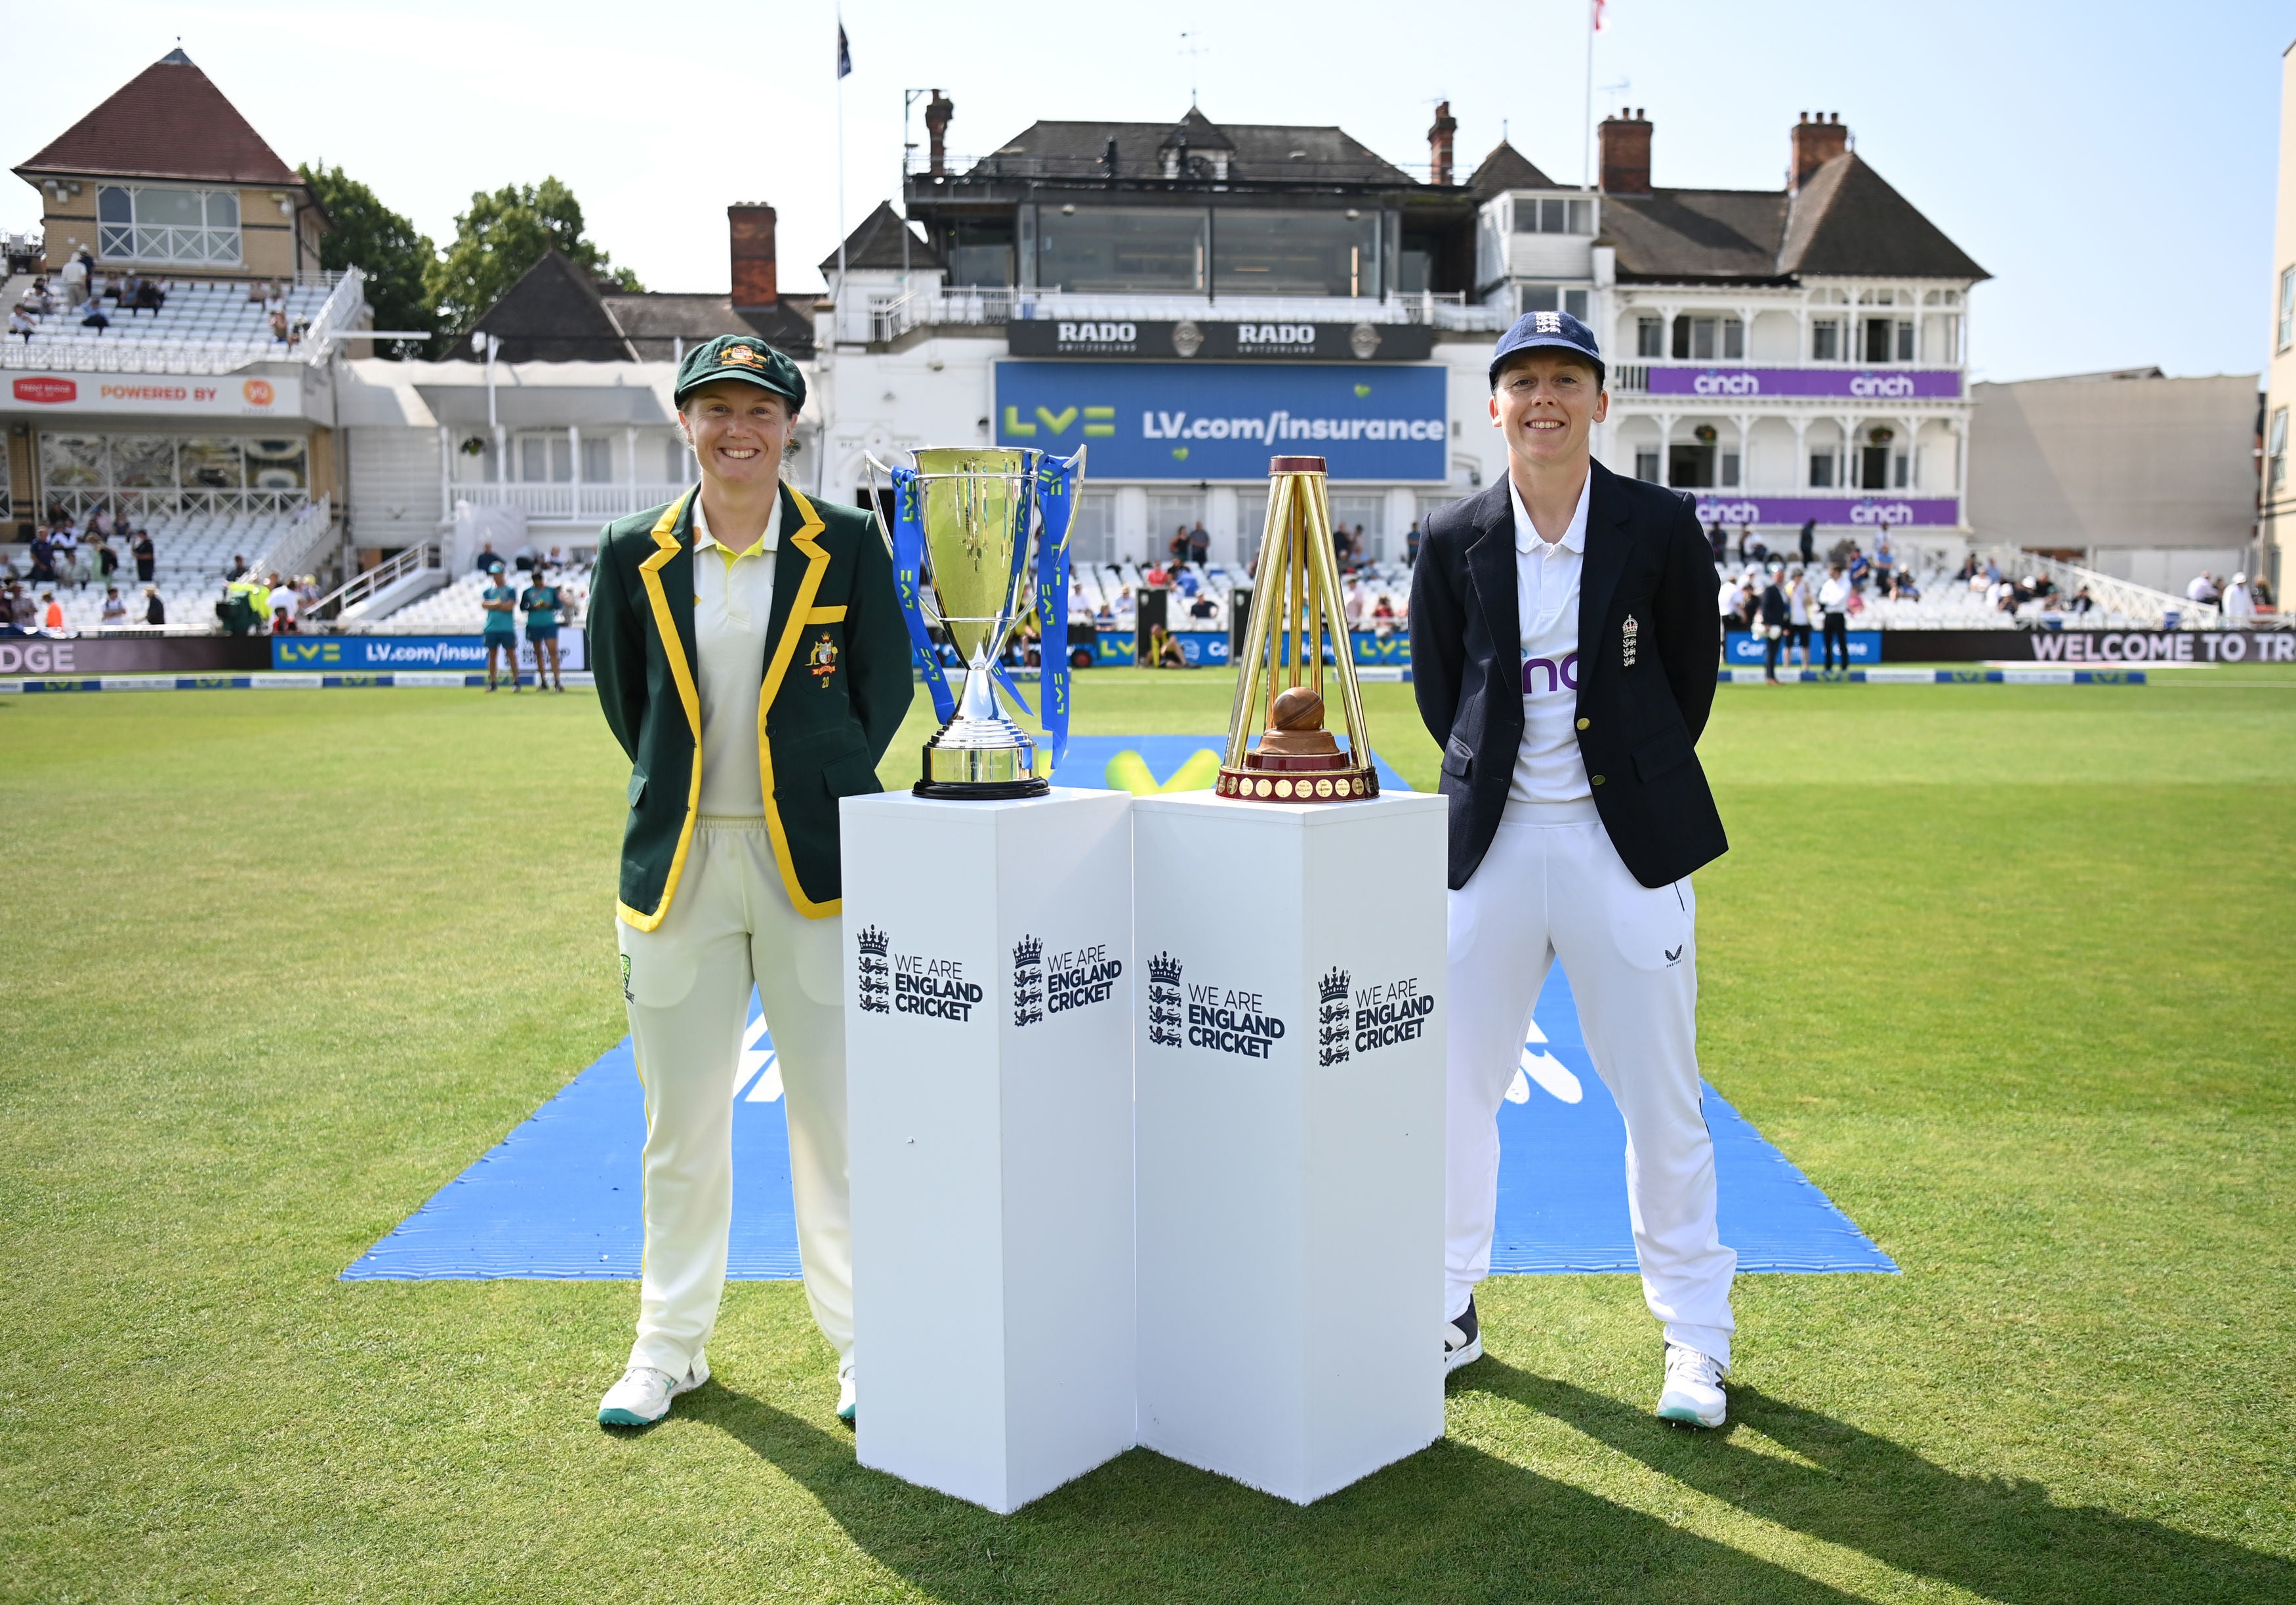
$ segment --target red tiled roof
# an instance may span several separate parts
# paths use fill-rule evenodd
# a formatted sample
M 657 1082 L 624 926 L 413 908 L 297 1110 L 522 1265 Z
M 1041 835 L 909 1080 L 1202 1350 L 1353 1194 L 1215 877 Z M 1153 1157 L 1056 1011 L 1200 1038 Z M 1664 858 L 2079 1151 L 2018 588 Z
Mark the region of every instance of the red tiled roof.
M 219 180 L 256 185 L 299 185 L 300 181 L 200 69 L 177 52 L 144 70 L 33 157 L 13 169 L 20 177 L 49 174 Z

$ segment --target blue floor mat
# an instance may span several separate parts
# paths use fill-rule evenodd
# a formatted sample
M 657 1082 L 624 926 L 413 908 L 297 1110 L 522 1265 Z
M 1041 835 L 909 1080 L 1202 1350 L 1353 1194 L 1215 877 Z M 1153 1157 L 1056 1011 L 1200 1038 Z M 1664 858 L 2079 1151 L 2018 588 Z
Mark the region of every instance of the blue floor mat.
M 627 1037 L 343 1272 L 347 1280 L 636 1278 L 642 1250 L 637 1158 L 645 1134 L 643 1099 Z M 1559 964 L 1552 969 L 1534 1013 L 1534 1029 L 1499 1118 L 1502 1153 L 1492 1271 L 1529 1273 L 1632 1272 L 1636 1266 L 1625 1195 L 1622 1120 L 1588 1058 L 1567 980 Z M 1716 1150 L 1721 1236 L 1747 1272 L 1896 1272 L 1896 1264 L 1710 1085 L 1704 1101 Z M 784 1280 L 800 1274 L 779 1071 L 754 998 L 735 1093 L 734 1136 L 735 1185 L 727 1274 L 736 1280 Z M 1121 751 L 1137 751 L 1158 778 L 1167 778 L 1199 749 L 1219 747 L 1218 737 L 1078 737 L 1054 776 L 1063 785 L 1101 786 L 1107 762 Z M 1408 789 L 1382 761 L 1382 786 Z

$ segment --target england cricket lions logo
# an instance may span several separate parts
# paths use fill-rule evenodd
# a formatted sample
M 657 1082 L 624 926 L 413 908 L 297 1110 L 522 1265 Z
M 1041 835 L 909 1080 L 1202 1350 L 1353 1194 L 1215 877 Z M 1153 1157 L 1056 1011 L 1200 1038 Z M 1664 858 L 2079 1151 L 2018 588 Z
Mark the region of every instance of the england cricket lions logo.
M 1326 1066 L 1347 1061 L 1350 1058 L 1348 1045 L 1350 1020 L 1349 994 L 1350 973 L 1335 966 L 1320 983 L 1321 1000 L 1318 1017 L 1318 1064 Z
M 1013 1025 L 1020 1028 L 1041 1022 L 1044 1017 L 1044 997 L 1043 944 L 1040 939 L 1026 934 L 1014 948 L 1012 999 Z
M 1180 986 L 1183 966 L 1165 952 L 1150 959 L 1149 1012 L 1151 1042 L 1157 1045 L 1176 1048 L 1181 1046 L 1182 1002 Z
M 858 951 L 857 981 L 860 1008 L 868 1012 L 890 1013 L 889 937 L 873 925 L 856 934 Z

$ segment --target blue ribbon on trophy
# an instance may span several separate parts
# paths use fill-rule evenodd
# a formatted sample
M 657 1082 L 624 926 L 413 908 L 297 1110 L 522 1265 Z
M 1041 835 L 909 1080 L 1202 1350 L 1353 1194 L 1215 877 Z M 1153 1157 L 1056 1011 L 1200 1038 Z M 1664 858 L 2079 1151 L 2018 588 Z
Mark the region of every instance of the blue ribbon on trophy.
M 1071 562 L 1068 539 L 1086 451 L 1081 447 L 1067 459 L 1046 455 L 1038 465 L 1037 498 L 1042 520 L 1037 572 L 1036 601 L 1040 633 L 1042 727 L 1052 747 L 1055 768 L 1065 754 L 1070 720 L 1068 605 Z
M 937 719 L 946 723 L 955 713 L 955 702 L 922 615 L 921 596 L 925 547 L 922 498 L 914 468 L 895 466 L 889 470 L 894 490 L 893 556 L 898 597 L 914 654 L 934 705 Z

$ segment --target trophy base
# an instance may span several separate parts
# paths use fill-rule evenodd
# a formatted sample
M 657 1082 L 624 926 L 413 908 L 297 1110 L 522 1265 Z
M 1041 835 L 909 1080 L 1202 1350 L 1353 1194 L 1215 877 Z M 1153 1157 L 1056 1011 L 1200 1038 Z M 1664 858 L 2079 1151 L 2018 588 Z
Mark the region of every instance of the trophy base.
M 915 796 L 945 800 L 998 801 L 1048 795 L 1049 782 L 1035 774 L 1035 746 L 1025 739 L 980 745 L 941 745 L 939 737 L 924 745 L 922 776 L 912 790 Z M 979 728 L 982 721 L 957 720 L 941 733 L 945 737 L 954 729 L 962 737 L 1001 734 Z
M 1351 802 L 1375 797 L 1380 794 L 1376 770 L 1355 766 L 1345 755 L 1273 755 L 1267 764 L 1253 762 L 1257 754 L 1249 754 L 1244 768 L 1222 767 L 1215 790 L 1217 795 L 1246 801 L 1290 803 Z M 1312 757 L 1312 769 L 1301 761 Z
M 1037 778 L 1021 781 L 964 783 L 921 780 L 913 786 L 912 794 L 923 799 L 961 801 L 999 801 L 1048 796 L 1051 788 L 1047 780 Z

